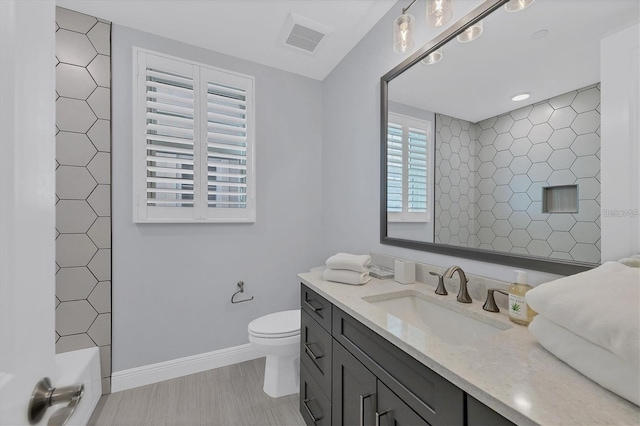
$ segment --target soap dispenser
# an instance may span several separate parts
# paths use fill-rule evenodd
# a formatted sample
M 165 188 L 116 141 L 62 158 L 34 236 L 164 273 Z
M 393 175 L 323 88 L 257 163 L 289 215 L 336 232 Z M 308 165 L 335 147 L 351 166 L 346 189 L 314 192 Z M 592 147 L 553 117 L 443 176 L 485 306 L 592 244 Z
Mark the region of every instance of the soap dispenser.
M 528 285 L 526 277 L 527 273 L 523 271 L 516 270 L 517 276 L 516 282 L 509 287 L 509 317 L 511 321 L 521 325 L 528 325 L 536 314 L 528 305 L 525 299 L 525 293 L 532 289 L 532 287 Z

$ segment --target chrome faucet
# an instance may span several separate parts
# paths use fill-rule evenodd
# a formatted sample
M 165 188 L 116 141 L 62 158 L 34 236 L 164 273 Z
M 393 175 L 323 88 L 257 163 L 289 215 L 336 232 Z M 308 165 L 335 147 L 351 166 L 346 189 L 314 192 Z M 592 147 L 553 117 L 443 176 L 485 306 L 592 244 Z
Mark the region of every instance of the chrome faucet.
M 457 297 L 457 301 L 463 303 L 471 303 L 472 301 L 467 289 L 467 284 L 468 280 L 463 270 L 458 266 L 453 265 L 444 272 L 443 276 L 447 278 L 451 278 L 455 272 L 458 272 L 460 277 L 460 286 L 459 291 Z

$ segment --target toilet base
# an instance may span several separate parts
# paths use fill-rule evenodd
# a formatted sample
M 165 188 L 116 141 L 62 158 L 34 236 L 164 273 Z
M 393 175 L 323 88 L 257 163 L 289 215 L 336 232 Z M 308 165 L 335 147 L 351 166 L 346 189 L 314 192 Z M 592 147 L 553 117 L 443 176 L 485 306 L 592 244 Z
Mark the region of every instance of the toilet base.
M 278 356 L 266 355 L 264 384 L 263 389 L 265 393 L 271 397 L 276 398 L 294 394 L 299 392 L 299 369 L 300 371 L 299 363 L 300 359 L 299 354 L 291 356 Z

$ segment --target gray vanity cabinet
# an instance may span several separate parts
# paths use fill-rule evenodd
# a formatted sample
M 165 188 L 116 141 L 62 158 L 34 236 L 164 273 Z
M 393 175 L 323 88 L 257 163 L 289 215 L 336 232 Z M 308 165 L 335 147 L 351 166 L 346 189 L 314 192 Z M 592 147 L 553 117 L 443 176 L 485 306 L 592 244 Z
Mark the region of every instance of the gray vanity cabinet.
M 378 408 L 376 413 L 377 419 L 375 424 L 382 426 L 420 426 L 424 425 L 429 426 L 429 424 L 421 417 L 406 403 L 396 395 L 386 386 L 379 380 L 378 385 L 377 402 Z
M 340 344 L 335 344 L 333 353 L 332 400 L 332 425 L 336 426 L 365 425 L 373 425 L 375 421 L 377 390 L 377 377 L 371 372 Z

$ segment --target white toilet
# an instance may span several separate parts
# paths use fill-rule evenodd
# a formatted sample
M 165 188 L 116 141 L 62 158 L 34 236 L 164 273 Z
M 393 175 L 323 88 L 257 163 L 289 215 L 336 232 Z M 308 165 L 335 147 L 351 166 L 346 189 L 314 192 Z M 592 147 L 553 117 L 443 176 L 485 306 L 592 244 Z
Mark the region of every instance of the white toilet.
M 270 396 L 275 398 L 292 394 L 299 392 L 299 368 L 300 346 L 300 310 L 294 310 L 278 312 L 266 315 L 251 321 L 248 326 L 249 340 L 259 353 L 266 355 L 264 386 L 264 392 Z

